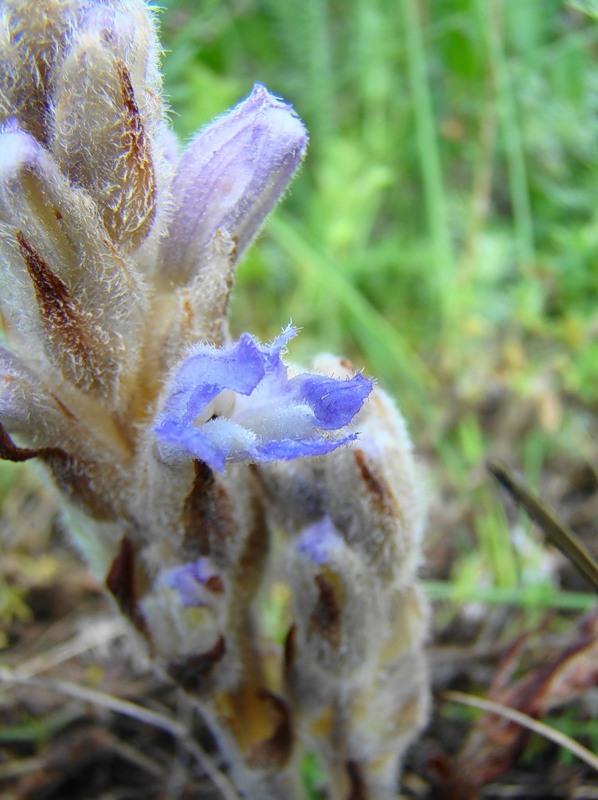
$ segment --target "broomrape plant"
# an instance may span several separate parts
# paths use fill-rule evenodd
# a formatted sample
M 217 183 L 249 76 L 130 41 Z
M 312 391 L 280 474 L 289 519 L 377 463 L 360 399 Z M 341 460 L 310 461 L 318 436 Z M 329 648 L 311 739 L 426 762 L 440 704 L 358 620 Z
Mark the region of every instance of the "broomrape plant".
M 136 630 L 157 664 L 208 717 L 241 794 L 255 800 L 303 797 L 298 765 L 307 751 L 317 753 L 330 799 L 393 797 L 402 754 L 426 721 L 428 692 L 422 644 L 426 632 L 427 608 L 416 580 L 422 517 L 417 475 L 405 426 L 391 399 L 345 360 L 324 354 L 307 373 L 285 360 L 286 345 L 296 332 L 290 325 L 268 345 L 246 333 L 233 341 L 228 330 L 227 306 L 237 263 L 304 158 L 308 134 L 292 107 L 257 84 L 245 100 L 198 133 L 182 152 L 165 116 L 158 65 L 158 47 L 152 11 L 140 0 L 3 0 L 0 4 L 0 215 L 1 315 L 6 349 L 0 349 L 0 456 L 11 461 L 42 461 L 61 495 L 65 521 L 88 564 Z M 283 647 L 267 639 L 258 608 L 276 580 L 289 586 L 288 632 Z

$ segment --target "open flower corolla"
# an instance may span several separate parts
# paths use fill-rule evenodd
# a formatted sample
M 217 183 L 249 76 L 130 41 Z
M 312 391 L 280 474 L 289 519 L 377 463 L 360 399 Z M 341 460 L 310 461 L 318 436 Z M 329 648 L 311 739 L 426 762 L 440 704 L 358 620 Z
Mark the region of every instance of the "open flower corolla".
M 168 397 L 155 427 L 155 433 L 164 445 L 162 453 L 184 452 L 206 463 L 215 470 L 222 471 L 227 462 L 244 461 L 264 462 L 323 455 L 356 438 L 356 432 L 335 433 L 349 425 L 371 391 L 373 383 L 359 373 L 348 379 L 339 380 L 323 375 L 303 373 L 290 377 L 282 356 L 285 346 L 297 331 L 290 325 L 271 344 L 263 345 L 246 332 L 237 342 L 222 348 L 201 344 L 185 359 L 172 380 Z

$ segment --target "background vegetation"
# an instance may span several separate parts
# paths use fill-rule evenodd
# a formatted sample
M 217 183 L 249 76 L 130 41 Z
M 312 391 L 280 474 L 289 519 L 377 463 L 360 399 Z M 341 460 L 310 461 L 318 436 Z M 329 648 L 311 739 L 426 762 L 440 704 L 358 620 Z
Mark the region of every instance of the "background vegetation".
M 435 690 L 464 689 L 517 704 L 548 664 L 557 675 L 558 658 L 598 632 L 598 621 L 582 614 L 597 606 L 589 585 L 544 542 L 539 531 L 502 496 L 485 469 L 486 458 L 500 457 L 556 508 L 598 556 L 598 20 L 590 14 L 595 0 L 269 0 L 162 0 L 165 81 L 176 129 L 183 140 L 248 93 L 256 80 L 292 103 L 311 132 L 311 146 L 303 169 L 239 270 L 232 311 L 232 327 L 271 340 L 290 319 L 304 329 L 290 350 L 294 360 L 306 362 L 321 349 L 347 354 L 395 396 L 410 424 L 431 505 L 424 574 L 434 605 L 434 635 L 430 648 Z M 16 464 L 0 468 L 0 646 L 12 665 L 59 669 L 76 680 L 155 704 L 155 685 L 122 643 L 124 634 L 64 543 L 51 495 Z M 147 797 L 148 751 L 164 764 L 165 781 L 192 781 L 163 742 L 143 729 L 134 734 L 137 761 L 132 762 L 130 729 L 111 721 L 110 769 L 98 754 L 95 735 L 108 736 L 101 719 L 89 742 L 89 761 L 72 759 L 64 717 L 56 715 L 55 704 L 16 706 L 0 733 L 9 755 L 0 757 L 0 783 L 24 770 L 21 794 L 8 791 L 7 798 L 97 797 L 88 786 L 92 767 L 100 797 Z M 461 707 L 437 705 L 433 724 L 404 774 L 410 797 L 474 798 L 461 787 L 448 789 L 451 774 L 483 762 L 484 736 L 492 738 L 488 717 L 472 754 L 466 738 L 471 718 Z M 569 756 L 536 740 L 508 793 L 481 797 L 598 798 L 594 773 L 566 772 L 561 792 L 559 770 Z M 598 751 L 595 705 L 576 696 L 595 671 L 595 655 L 581 670 L 577 688 L 560 697 L 571 702 L 547 721 Z M 444 791 L 427 795 L 435 752 L 448 753 L 462 740 L 461 755 L 444 764 Z M 499 660 L 523 632 L 530 649 L 520 669 Z M 140 794 L 119 793 L 112 787 L 129 782 L 131 762 L 140 767 Z M 114 620 L 105 640 L 86 620 L 100 608 L 98 620 Z M 494 682 L 508 673 L 521 681 L 502 696 Z M 168 791 L 167 797 L 210 797 L 201 785 L 199 794 Z M 44 772 L 46 794 L 27 792 Z M 553 706 L 543 694 L 535 713 L 544 716 Z M 521 748 L 515 741 L 504 760 L 506 770 Z M 30 766 L 14 759 L 35 752 Z M 9 694 L 3 693 L 0 706 L 9 712 Z

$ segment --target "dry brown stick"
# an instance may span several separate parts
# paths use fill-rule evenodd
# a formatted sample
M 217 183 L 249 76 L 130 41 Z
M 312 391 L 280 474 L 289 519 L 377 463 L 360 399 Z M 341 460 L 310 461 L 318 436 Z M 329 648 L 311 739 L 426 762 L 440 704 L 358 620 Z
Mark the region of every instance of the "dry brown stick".
M 593 753 L 578 742 L 562 732 L 518 710 L 506 705 L 458 691 L 449 690 L 442 693 L 441 698 L 454 702 L 473 707 L 486 712 L 496 714 L 512 721 L 546 738 L 567 750 L 598 772 L 598 756 Z
M 558 548 L 574 565 L 580 573 L 594 588 L 598 593 L 598 564 L 578 536 L 548 507 L 520 481 L 500 462 L 490 460 L 487 464 L 487 468 L 496 479 L 525 510 L 541 529 L 549 542 Z

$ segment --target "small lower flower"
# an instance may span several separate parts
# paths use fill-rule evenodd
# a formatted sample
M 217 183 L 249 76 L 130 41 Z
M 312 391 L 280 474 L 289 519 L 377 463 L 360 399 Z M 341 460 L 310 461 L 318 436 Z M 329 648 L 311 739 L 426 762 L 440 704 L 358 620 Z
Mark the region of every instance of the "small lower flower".
M 302 457 L 323 455 L 356 438 L 356 432 L 334 433 L 346 428 L 360 409 L 372 388 L 372 382 L 359 373 L 347 380 L 339 380 L 322 375 L 303 373 L 290 377 L 281 356 L 287 343 L 296 333 L 296 329 L 289 325 L 270 345 L 261 345 L 251 334 L 243 334 L 237 342 L 227 347 L 197 346 L 178 369 L 169 387 L 167 398 L 154 429 L 165 457 L 174 450 L 188 454 L 206 463 L 215 470 L 222 471 L 227 462 L 289 460 Z
M 195 561 L 171 568 L 163 572 L 160 576 L 159 583 L 177 591 L 181 602 L 185 607 L 210 606 L 210 594 L 220 594 L 223 590 L 222 580 L 208 557 L 201 557 Z
M 345 542 L 335 527 L 330 517 L 326 516 L 313 524 L 303 529 L 296 542 L 297 551 L 309 560 L 320 566 L 330 564 L 346 547 Z

